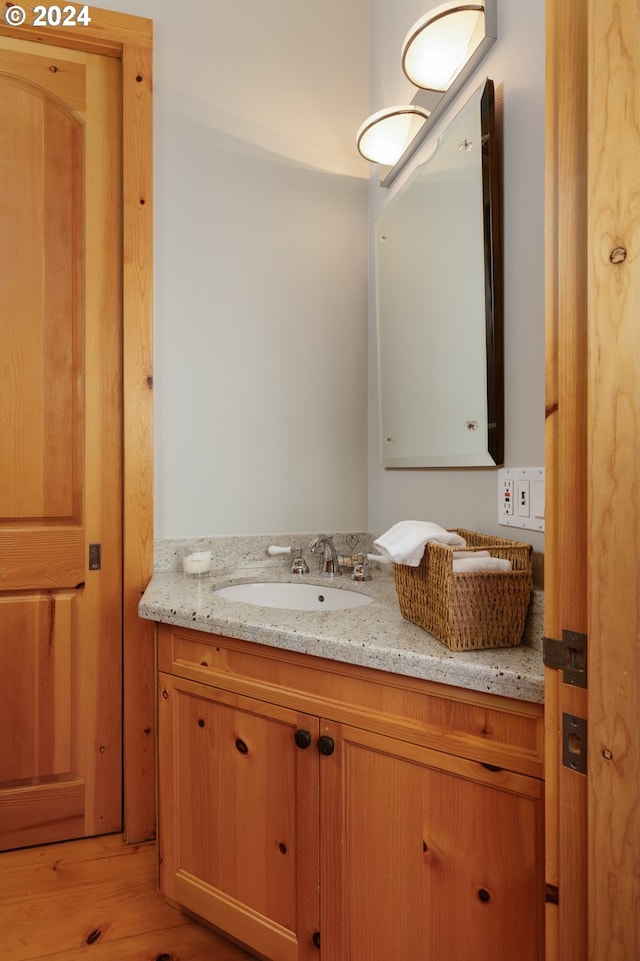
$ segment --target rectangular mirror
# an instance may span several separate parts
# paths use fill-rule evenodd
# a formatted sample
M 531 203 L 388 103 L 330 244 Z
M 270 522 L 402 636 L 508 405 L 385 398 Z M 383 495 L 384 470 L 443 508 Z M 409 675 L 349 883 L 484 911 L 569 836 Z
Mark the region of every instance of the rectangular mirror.
M 499 171 L 493 83 L 489 80 L 470 98 L 437 141 L 431 154 L 412 174 L 377 219 L 375 226 L 375 265 L 378 341 L 382 466 L 390 468 L 499 466 L 503 456 L 503 365 Z

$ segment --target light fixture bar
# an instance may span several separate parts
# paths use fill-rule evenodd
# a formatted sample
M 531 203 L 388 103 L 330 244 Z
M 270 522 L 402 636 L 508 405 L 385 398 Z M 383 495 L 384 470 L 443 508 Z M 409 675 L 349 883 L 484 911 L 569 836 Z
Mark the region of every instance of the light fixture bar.
M 484 37 L 453 81 L 448 90 L 442 94 L 438 100 L 434 102 L 436 95 L 433 91 L 419 90 L 412 100 L 412 105 L 429 109 L 430 113 L 428 120 L 423 124 L 397 161 L 380 182 L 381 187 L 390 187 L 426 138 L 438 120 L 445 112 L 464 87 L 497 38 L 497 0 L 485 0 L 485 30 Z

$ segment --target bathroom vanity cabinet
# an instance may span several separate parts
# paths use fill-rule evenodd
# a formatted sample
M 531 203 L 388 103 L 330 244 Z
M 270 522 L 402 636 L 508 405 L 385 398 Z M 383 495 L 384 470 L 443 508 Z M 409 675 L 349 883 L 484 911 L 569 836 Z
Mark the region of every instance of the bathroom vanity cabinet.
M 167 897 L 270 961 L 384 961 L 415 958 L 540 961 L 543 955 L 543 836 L 542 705 L 475 692 L 164 624 L 158 626 L 158 655 L 160 887 Z

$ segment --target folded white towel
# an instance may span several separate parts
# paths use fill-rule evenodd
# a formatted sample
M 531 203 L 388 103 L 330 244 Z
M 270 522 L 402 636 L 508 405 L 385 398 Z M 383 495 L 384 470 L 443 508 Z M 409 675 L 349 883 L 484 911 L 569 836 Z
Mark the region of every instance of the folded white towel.
M 425 544 L 430 541 L 436 541 L 443 544 L 455 547 L 466 547 L 466 541 L 458 535 L 445 529 L 434 523 L 421 521 L 401 521 L 375 540 L 374 544 L 382 554 L 390 558 L 393 562 L 410 566 L 418 566 L 424 553 Z
M 488 556 L 475 558 L 471 557 L 458 558 L 453 560 L 452 568 L 454 573 L 482 571 L 499 571 L 503 572 L 512 570 L 512 564 L 510 560 Z
M 476 558 L 491 557 L 489 550 L 478 550 L 474 551 L 470 550 L 453 551 L 453 559 Z

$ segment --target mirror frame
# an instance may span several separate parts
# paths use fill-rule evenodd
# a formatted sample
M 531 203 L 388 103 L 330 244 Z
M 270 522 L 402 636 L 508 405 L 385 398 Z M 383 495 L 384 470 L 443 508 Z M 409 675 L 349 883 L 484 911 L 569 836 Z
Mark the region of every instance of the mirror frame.
M 484 250 L 485 286 L 485 318 L 487 389 L 488 451 L 497 466 L 502 465 L 504 458 L 504 368 L 503 297 L 502 200 L 500 155 L 497 134 L 494 84 L 487 78 L 480 102 L 481 120 Z

